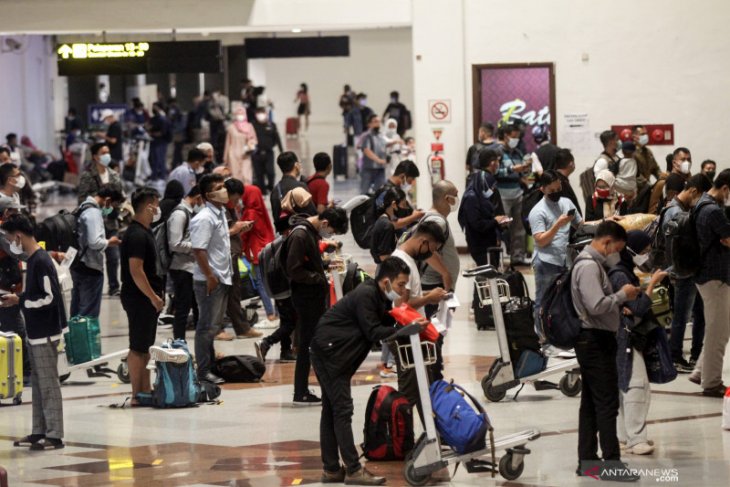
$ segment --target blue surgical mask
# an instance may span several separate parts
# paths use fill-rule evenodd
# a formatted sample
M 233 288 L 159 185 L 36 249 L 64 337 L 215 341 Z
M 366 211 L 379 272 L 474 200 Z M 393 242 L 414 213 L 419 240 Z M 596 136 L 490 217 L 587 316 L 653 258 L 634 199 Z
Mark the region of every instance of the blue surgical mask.
M 519 143 L 519 138 L 509 138 L 508 145 L 511 149 L 513 149 L 517 147 Z
M 110 164 L 112 160 L 111 155 L 107 153 L 108 154 L 104 154 L 99 157 L 99 161 L 104 167 L 108 167 Z

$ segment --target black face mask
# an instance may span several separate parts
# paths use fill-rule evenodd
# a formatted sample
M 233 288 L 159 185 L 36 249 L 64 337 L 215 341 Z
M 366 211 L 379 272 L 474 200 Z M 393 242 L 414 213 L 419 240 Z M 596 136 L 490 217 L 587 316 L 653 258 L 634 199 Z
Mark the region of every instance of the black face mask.
M 423 261 L 429 259 L 432 255 L 433 254 L 429 249 L 428 244 L 427 242 L 423 242 L 419 248 L 419 253 L 414 256 L 414 260 L 419 261 Z M 425 243 L 426 245 L 426 252 L 422 251 L 423 245 Z
M 395 216 L 399 218 L 406 218 L 410 216 L 413 212 L 414 210 L 411 208 L 404 208 L 398 207 L 395 212 Z
M 553 193 L 546 195 L 550 200 L 554 202 L 558 202 L 559 201 L 561 197 L 560 193 Z
M 378 134 L 380 130 L 380 127 L 373 127 L 372 129 L 373 133 Z
M 715 181 L 714 180 L 716 173 L 715 171 L 708 171 L 706 174 L 706 175 L 711 181 Z

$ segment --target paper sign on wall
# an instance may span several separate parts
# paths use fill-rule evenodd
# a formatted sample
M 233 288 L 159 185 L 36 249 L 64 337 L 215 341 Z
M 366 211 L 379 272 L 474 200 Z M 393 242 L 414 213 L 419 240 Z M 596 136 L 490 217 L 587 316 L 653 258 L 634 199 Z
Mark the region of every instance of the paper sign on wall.
M 429 123 L 451 123 L 451 99 L 435 99 L 428 101 Z

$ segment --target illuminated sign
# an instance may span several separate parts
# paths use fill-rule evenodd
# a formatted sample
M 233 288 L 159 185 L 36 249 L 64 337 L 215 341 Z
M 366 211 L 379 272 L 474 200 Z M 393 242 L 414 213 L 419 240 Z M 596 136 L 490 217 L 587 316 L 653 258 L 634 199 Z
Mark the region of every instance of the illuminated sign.
M 216 73 L 221 71 L 221 48 L 220 41 L 174 41 L 172 42 L 155 42 L 79 43 L 70 42 L 58 45 L 56 49 L 59 74 L 63 76 L 78 75 L 122 75 L 160 73 Z
M 146 52 L 150 50 L 150 44 L 146 42 L 141 42 L 137 43 L 131 42 L 121 44 L 99 43 L 82 43 L 64 44 L 59 47 L 57 51 L 58 55 L 63 59 L 93 59 L 116 58 L 127 58 L 144 57 Z

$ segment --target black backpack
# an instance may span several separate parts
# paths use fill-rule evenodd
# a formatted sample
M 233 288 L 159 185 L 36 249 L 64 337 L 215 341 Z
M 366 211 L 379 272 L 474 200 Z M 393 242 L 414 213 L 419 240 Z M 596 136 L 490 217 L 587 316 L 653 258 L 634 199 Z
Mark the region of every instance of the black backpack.
M 582 328 L 582 321 L 575 308 L 572 296 L 572 272 L 574 267 L 558 275 L 545 292 L 539 314 L 540 325 L 547 339 L 548 343 L 560 348 L 567 349 L 573 348 Z M 577 258 L 573 265 L 582 260 L 593 260 L 589 258 Z
M 680 278 L 686 278 L 696 275 L 700 270 L 702 263 L 702 251 L 698 238 L 696 227 L 696 215 L 701 208 L 710 204 L 709 200 L 697 203 L 697 206 L 688 212 L 680 212 L 668 223 L 665 238 L 667 253 L 675 274 Z
M 349 293 L 362 283 L 372 278 L 355 262 L 350 262 L 347 266 L 346 272 L 342 284 L 342 288 L 343 296 Z
M 351 210 L 350 214 L 350 225 L 352 230 L 352 234 L 357 244 L 363 249 L 369 249 L 371 246 L 372 229 L 377 219 L 375 204 L 375 195 Z
M 246 383 L 259 382 L 265 374 L 266 368 L 265 364 L 257 358 L 249 355 L 237 355 L 233 356 L 227 356 L 217 360 L 213 366 L 212 371 L 227 382 L 232 383 Z
M 85 210 L 93 206 L 91 203 L 82 203 L 79 207 L 72 211 L 62 210 L 56 214 L 45 219 L 36 225 L 35 236 L 37 241 L 45 242 L 45 250 L 50 251 L 55 251 L 66 252 L 69 247 L 73 247 L 80 251 L 78 231 L 78 219 Z
M 544 195 L 536 183 L 529 189 L 525 193 L 523 197 L 522 210 L 521 217 L 523 226 L 528 235 L 532 235 L 529 219 L 529 215 L 533 208 L 540 202 Z
M 260 252 L 258 258 L 261 269 L 262 282 L 268 295 L 275 300 L 280 300 L 285 299 L 291 296 L 289 281 L 282 265 L 283 259 L 284 236 L 279 236 L 273 241 L 266 245 Z
M 662 229 L 663 220 L 668 207 L 664 207 L 661 211 L 659 215 L 648 225 L 643 230 L 650 238 L 652 242 L 651 249 L 651 257 L 652 267 L 657 268 L 665 268 L 667 263 L 667 256 L 666 239 Z

